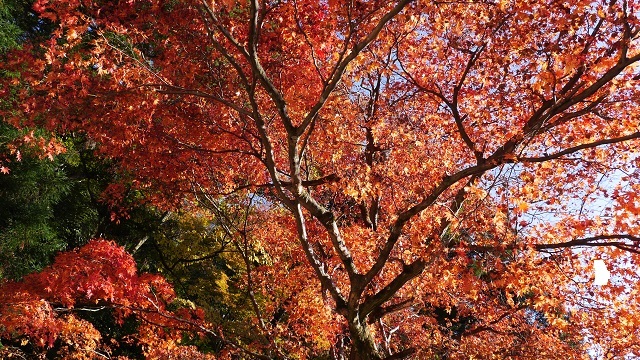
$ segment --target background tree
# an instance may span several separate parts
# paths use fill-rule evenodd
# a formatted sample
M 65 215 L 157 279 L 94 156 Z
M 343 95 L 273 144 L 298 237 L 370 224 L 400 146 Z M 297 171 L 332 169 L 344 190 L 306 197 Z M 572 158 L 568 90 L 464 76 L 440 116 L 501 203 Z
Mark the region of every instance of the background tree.
M 65 244 L 56 234 L 55 226 L 51 223 L 52 207 L 69 192 L 67 178 L 57 170 L 58 164 L 46 159 L 40 159 L 35 153 L 34 149 L 29 147 L 23 147 L 11 150 L 11 146 L 4 145 L 0 153 L 8 155 L 14 151 L 21 161 L 13 161 L 10 166 L 10 173 L 0 177 L 0 195 L 3 205 L 0 211 L 0 254 L 1 262 L 0 278 L 18 278 L 30 272 L 39 270 L 50 262 L 50 255 L 64 248 Z M 19 132 L 14 128 L 5 124 L 0 124 L 0 137 L 8 139 L 7 144 L 18 138 Z
M 252 234 L 275 256 L 284 248 L 289 271 L 300 266 L 296 275 L 261 283 L 267 293 L 277 280 L 292 292 L 290 303 L 319 316 L 298 316 L 300 327 L 290 326 L 280 333 L 292 346 L 265 343 L 255 347 L 268 358 L 284 351 L 299 354 L 314 348 L 313 333 L 322 333 L 337 358 L 342 353 L 353 359 L 494 356 L 586 357 L 595 350 L 618 356 L 637 355 L 635 271 L 637 247 L 638 130 L 638 22 L 636 1 L 507 2 L 435 3 L 409 0 L 336 2 L 282 1 L 132 1 L 124 3 L 39 1 L 33 6 L 42 17 L 58 24 L 44 53 L 27 48 L 13 54 L 4 67 L 19 72 L 15 112 L 7 119 L 18 128 L 26 125 L 83 132 L 99 145 L 99 154 L 114 159 L 131 179 L 132 186 L 163 208 L 181 207 L 189 195 L 213 203 L 228 195 L 239 204 L 259 193 L 260 230 Z M 615 268 L 613 286 L 593 292 L 586 277 L 594 253 L 573 248 L 588 247 Z M 124 187 L 111 187 L 110 199 L 121 199 Z M 260 324 L 259 312 L 280 310 L 258 304 L 255 321 Z M 278 321 L 264 325 L 263 332 L 279 331 Z M 306 286 L 312 275 L 317 287 Z
M 181 335 L 180 329 L 197 333 L 203 325 L 201 313 L 184 307 L 175 313 L 166 307 L 176 298 L 172 289 L 161 276 L 137 273 L 134 260 L 124 249 L 104 240 L 95 240 L 75 251 L 64 253 L 57 257 L 55 263 L 41 272 L 28 275 L 21 282 L 9 282 L 2 285 L 2 300 L 1 337 L 10 340 L 0 351 L 3 356 L 20 355 L 55 357 L 82 359 L 117 356 L 171 357 L 208 358 L 191 347 L 179 346 Z M 126 321 L 126 326 L 136 330 L 124 335 L 108 327 L 122 327 Z M 46 346 L 47 351 L 43 353 L 40 349 Z M 87 316 L 95 322 L 86 321 Z
M 0 54 L 4 55 L 7 51 L 18 47 L 25 41 L 43 40 L 51 31 L 53 24 L 41 18 L 32 8 L 33 0 L 4 0 L 0 5 Z

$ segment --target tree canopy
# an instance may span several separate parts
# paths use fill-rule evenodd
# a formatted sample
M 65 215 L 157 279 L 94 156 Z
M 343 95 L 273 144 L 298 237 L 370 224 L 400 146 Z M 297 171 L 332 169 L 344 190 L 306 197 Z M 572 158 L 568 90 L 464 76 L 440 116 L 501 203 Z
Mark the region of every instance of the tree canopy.
M 54 26 L 50 39 L 9 52 L 3 65 L 4 121 L 16 128 L 40 128 L 58 134 L 84 134 L 99 154 L 117 164 L 120 181 L 109 185 L 102 195 L 116 220 L 127 215 L 122 199 L 132 189 L 160 211 L 190 210 L 199 215 L 190 225 L 199 237 L 180 231 L 165 249 L 208 254 L 218 262 L 201 268 L 214 273 L 219 290 L 233 277 L 238 288 L 220 293 L 231 305 L 243 291 L 245 311 L 233 312 L 248 328 L 219 317 L 209 316 L 228 341 L 211 351 L 221 358 L 235 353 L 255 358 L 525 358 L 640 357 L 638 325 L 639 197 L 639 10 L 637 1 L 499 1 L 439 2 L 426 1 L 190 0 L 73 1 L 37 0 L 32 9 Z M 603 259 L 613 273 L 609 286 L 592 286 L 594 259 Z M 175 252 L 168 259 L 177 265 L 195 260 Z M 196 277 L 192 267 L 173 266 L 180 276 Z M 200 290 L 194 282 L 188 282 L 193 296 Z M 215 324 L 197 322 L 202 329 Z

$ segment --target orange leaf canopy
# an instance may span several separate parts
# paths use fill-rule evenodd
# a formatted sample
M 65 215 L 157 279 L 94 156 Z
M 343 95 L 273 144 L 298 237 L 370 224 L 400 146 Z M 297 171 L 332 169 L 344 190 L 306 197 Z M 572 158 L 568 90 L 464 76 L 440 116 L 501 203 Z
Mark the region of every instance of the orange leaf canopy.
M 622 356 L 638 356 L 638 334 L 636 329 L 638 228 L 638 100 L 639 22 L 637 1 L 479 1 L 475 2 L 385 1 L 143 1 L 111 2 L 38 0 L 34 7 L 43 17 L 60 23 L 51 40 L 38 49 L 25 48 L 2 66 L 21 71 L 16 92 L 15 109 L 8 115 L 14 124 L 88 133 L 104 155 L 117 160 L 129 183 L 161 207 L 184 206 L 185 198 L 211 204 L 223 200 L 247 205 L 247 197 L 258 196 L 260 201 L 251 203 L 261 222 L 251 236 L 273 255 L 288 263 L 274 263 L 273 273 L 305 264 L 298 277 L 278 278 L 284 287 L 298 287 L 301 279 L 315 279 L 315 295 L 302 291 L 292 294 L 301 304 L 291 316 L 306 326 L 263 326 L 260 331 L 289 339 L 281 350 L 275 341 L 270 351 L 311 355 L 345 350 L 354 359 L 398 357 L 581 357 L 600 352 Z M 595 252 L 612 266 L 613 286 L 592 290 L 588 273 Z M 88 298 L 110 296 L 121 290 L 80 284 Z M 267 294 L 279 284 L 263 284 Z M 328 331 L 314 331 L 328 323 Z

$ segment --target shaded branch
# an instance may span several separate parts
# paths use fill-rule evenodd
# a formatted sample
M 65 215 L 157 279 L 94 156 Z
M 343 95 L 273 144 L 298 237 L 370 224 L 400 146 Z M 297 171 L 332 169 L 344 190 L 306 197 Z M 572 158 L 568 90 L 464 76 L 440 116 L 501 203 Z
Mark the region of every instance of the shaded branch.
M 477 51 L 472 52 L 472 55 L 467 63 L 458 83 L 456 85 L 453 90 L 453 102 L 446 102 L 450 109 L 454 118 L 459 133 L 465 144 L 473 153 L 478 162 L 482 160 L 483 153 L 476 148 L 475 144 L 471 139 L 468 134 L 463 123 L 467 116 L 461 116 L 458 106 L 459 94 L 469 72 L 475 64 L 480 55 L 486 47 L 486 45 L 482 45 Z
M 464 337 L 471 336 L 479 333 L 483 331 L 489 331 L 498 334 L 503 334 L 505 333 L 494 329 L 492 326 L 498 323 L 504 319 L 508 317 L 513 315 L 519 311 L 528 308 L 531 304 L 520 304 L 515 308 L 511 311 L 507 311 L 502 314 L 493 320 L 483 325 L 480 325 L 468 331 L 463 332 L 461 336 Z
M 250 18 L 248 44 L 248 59 L 251 65 L 254 75 L 260 82 L 275 104 L 284 126 L 288 134 L 292 134 L 296 133 L 295 128 L 287 110 L 287 104 L 283 96 L 273 83 L 262 66 L 257 53 L 257 46 L 259 38 L 259 29 L 261 24 L 260 15 L 260 0 L 250 0 Z
M 381 306 L 376 309 L 369 314 L 369 322 L 373 322 L 377 319 L 380 319 L 385 316 L 392 313 L 404 310 L 412 306 L 415 298 L 410 298 L 391 305 L 385 306 Z
M 223 244 L 222 247 L 212 253 L 196 258 L 189 259 L 185 258 L 180 258 L 176 259 L 174 263 L 169 270 L 173 270 L 178 264 L 189 264 L 204 261 L 213 259 L 220 256 L 221 254 L 225 252 L 229 252 L 226 248 L 226 244 Z
M 413 217 L 435 203 L 439 196 L 460 180 L 470 176 L 477 176 L 500 165 L 504 160 L 507 151 L 503 149 L 502 157 L 489 162 L 485 161 L 477 165 L 462 170 L 450 176 L 445 176 L 435 188 L 431 191 L 430 195 L 417 204 L 399 214 L 395 222 L 390 229 L 390 233 L 384 246 L 376 259 L 375 263 L 365 275 L 364 281 L 366 285 L 380 272 L 386 263 L 395 245 L 401 236 L 404 225 Z
M 564 242 L 551 244 L 537 244 L 533 247 L 539 251 L 585 246 L 594 247 L 602 246 L 607 247 L 615 247 L 635 253 L 640 253 L 640 237 L 627 234 L 615 234 L 611 235 L 602 235 L 584 238 L 576 239 Z M 634 242 L 631 244 L 619 241 L 609 241 L 601 242 L 604 240 L 618 240 L 628 240 Z
M 383 304 L 390 299 L 407 283 L 422 273 L 427 264 L 425 260 L 419 259 L 409 265 L 404 265 L 401 273 L 397 276 L 385 287 L 374 295 L 368 298 L 363 304 L 359 315 L 361 319 L 365 319 L 370 314 L 376 310 Z
M 640 237 L 627 234 L 614 234 L 610 235 L 600 235 L 591 237 L 575 239 L 568 241 L 558 243 L 546 244 L 536 244 L 532 246 L 536 251 L 549 252 L 548 250 L 555 250 L 576 247 L 614 247 L 635 253 L 640 253 Z M 521 247 L 525 247 L 525 244 L 510 244 L 506 246 L 486 246 L 467 244 L 467 248 L 472 251 L 479 252 L 509 251 Z M 633 243 L 619 241 L 603 241 L 605 240 L 627 240 Z
M 273 188 L 277 185 L 273 183 L 265 183 L 261 184 L 247 184 L 235 187 L 235 188 L 228 192 L 222 193 L 212 193 L 201 191 L 198 193 L 209 195 L 230 195 L 239 191 L 255 188 Z M 320 186 L 325 184 L 334 183 L 340 181 L 340 177 L 334 174 L 332 174 L 318 179 L 301 181 L 304 187 L 311 187 Z M 292 186 L 292 183 L 287 181 L 280 181 L 280 185 L 288 188 Z

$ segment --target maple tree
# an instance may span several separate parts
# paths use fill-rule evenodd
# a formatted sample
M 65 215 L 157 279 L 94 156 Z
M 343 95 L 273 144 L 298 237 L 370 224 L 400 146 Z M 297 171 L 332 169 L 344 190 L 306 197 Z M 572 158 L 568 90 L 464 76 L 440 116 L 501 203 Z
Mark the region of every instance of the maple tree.
M 138 274 L 133 258 L 115 243 L 97 239 L 76 250 L 60 254 L 53 264 L 41 272 L 28 275 L 22 281 L 4 283 L 0 288 L 1 308 L 0 337 L 20 346 L 4 347 L 0 351 L 3 356 L 22 355 L 27 344 L 36 351 L 31 355 L 39 354 L 38 348 L 49 348 L 45 355 L 77 359 L 90 359 L 99 356 L 106 357 L 112 354 L 123 355 L 121 348 L 139 347 L 141 353 L 151 358 L 170 357 L 208 358 L 193 347 L 180 345 L 182 330 L 197 333 L 203 325 L 201 310 L 184 308 L 171 312 L 167 307 L 176 297 L 170 285 L 160 276 L 148 274 Z M 137 320 L 135 335 L 105 338 L 109 332 L 101 332 L 97 329 L 110 323 L 103 318 L 94 325 L 83 314 L 89 314 L 104 312 L 112 318 L 112 326 L 122 326 L 126 321 Z
M 132 186 L 160 207 L 177 208 L 195 200 L 216 210 L 225 202 L 245 207 L 250 230 L 220 212 L 215 212 L 230 237 L 263 247 L 274 261 L 247 279 L 248 293 L 261 290 L 265 301 L 253 301 L 255 327 L 265 340 L 245 344 L 255 356 L 268 358 L 281 354 L 347 356 L 353 359 L 424 357 L 448 358 L 537 356 L 571 358 L 602 352 L 603 356 L 638 356 L 637 306 L 638 200 L 638 59 L 638 4 L 634 1 L 517 1 L 440 2 L 418 1 L 197 1 L 193 0 L 71 1 L 36 0 L 34 7 L 41 17 L 59 25 L 46 45 L 13 51 L 3 67 L 10 70 L 2 92 L 15 94 L 14 105 L 3 115 L 14 127 L 37 126 L 60 132 L 82 132 L 98 144 L 101 154 L 116 160 Z M 609 287 L 590 289 L 591 259 L 604 258 L 615 274 Z M 121 200 L 125 185 L 112 185 L 104 194 L 116 204 Z

